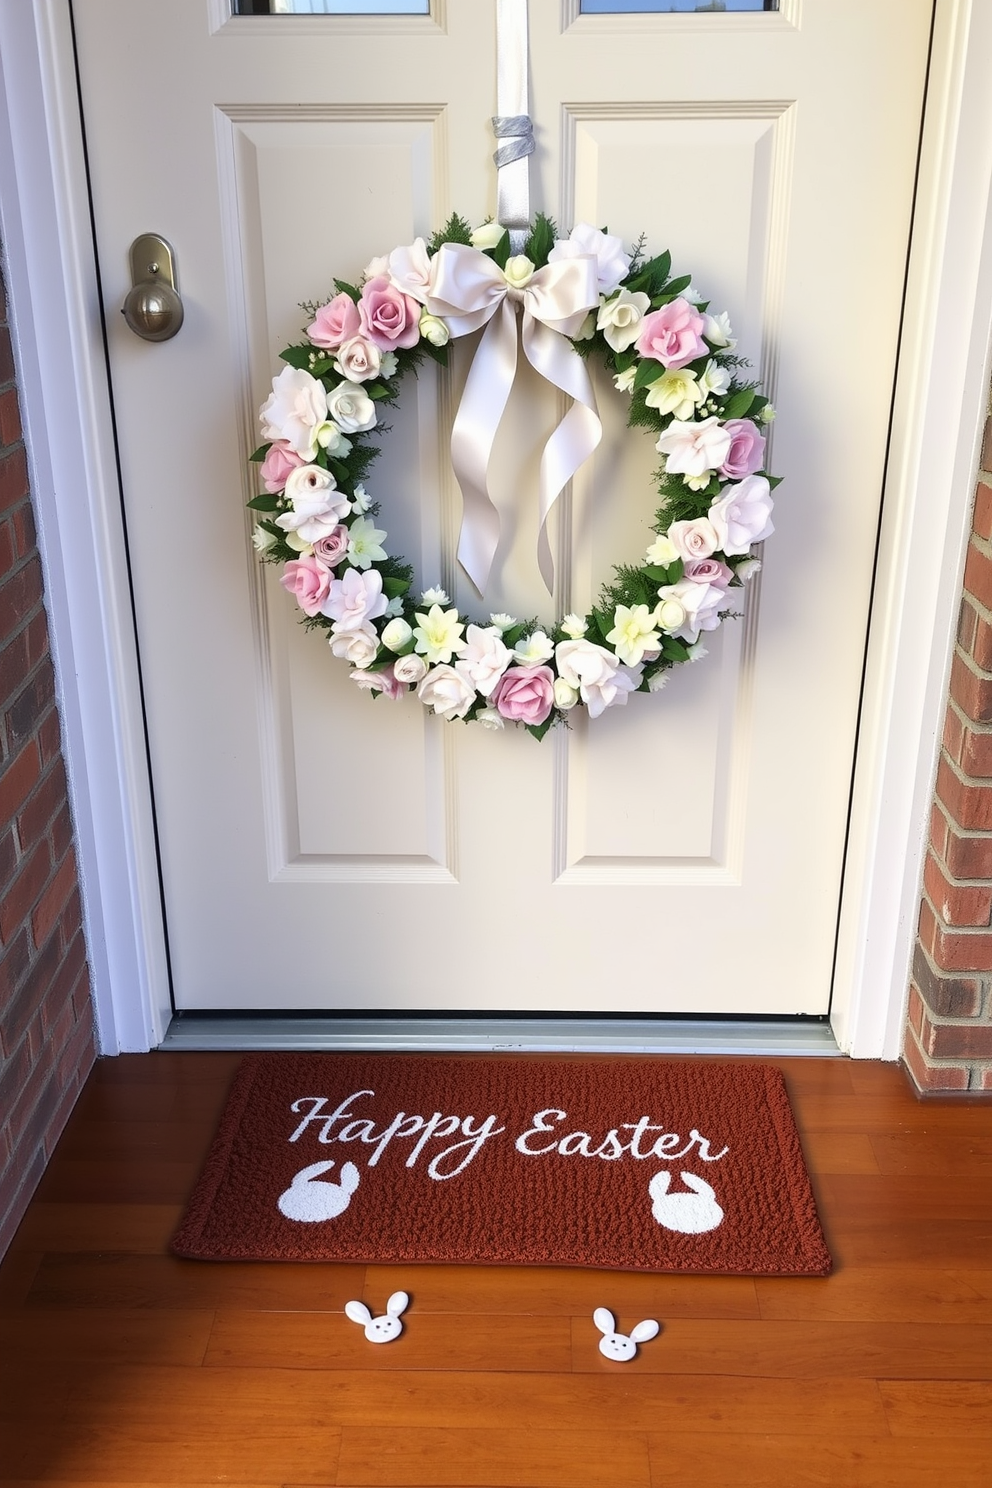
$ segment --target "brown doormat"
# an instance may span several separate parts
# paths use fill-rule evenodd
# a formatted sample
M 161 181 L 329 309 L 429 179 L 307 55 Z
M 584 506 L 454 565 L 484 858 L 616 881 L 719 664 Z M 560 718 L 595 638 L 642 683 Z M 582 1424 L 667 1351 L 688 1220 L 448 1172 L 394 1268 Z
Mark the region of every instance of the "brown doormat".
M 246 1057 L 238 1072 L 215 1141 L 172 1248 L 180 1256 L 199 1259 L 540 1264 L 646 1271 L 824 1275 L 830 1264 L 782 1075 L 764 1064 L 667 1061 L 657 1058 L 269 1054 Z

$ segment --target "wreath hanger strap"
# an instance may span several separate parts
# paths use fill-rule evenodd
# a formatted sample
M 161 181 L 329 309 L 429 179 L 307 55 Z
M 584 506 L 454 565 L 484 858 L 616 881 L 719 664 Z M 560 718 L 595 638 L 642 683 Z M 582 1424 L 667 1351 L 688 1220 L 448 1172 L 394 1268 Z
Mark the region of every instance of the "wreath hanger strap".
M 496 220 L 510 231 L 511 248 L 515 254 L 521 251 L 530 228 L 529 158 L 535 148 L 533 128 L 528 109 L 528 0 L 497 0 L 497 115 L 492 118 L 494 134 L 501 143 L 492 157 L 497 167 L 497 203 Z

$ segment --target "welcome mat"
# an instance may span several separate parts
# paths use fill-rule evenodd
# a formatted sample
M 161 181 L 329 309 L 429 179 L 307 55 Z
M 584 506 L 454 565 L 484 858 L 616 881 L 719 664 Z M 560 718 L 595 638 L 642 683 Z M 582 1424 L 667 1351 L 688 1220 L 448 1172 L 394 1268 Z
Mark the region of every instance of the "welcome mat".
M 825 1275 L 830 1265 L 782 1075 L 767 1065 L 585 1057 L 268 1054 L 247 1057 L 238 1071 L 213 1147 L 172 1247 L 183 1258 L 242 1260 L 544 1264 L 644 1271 Z

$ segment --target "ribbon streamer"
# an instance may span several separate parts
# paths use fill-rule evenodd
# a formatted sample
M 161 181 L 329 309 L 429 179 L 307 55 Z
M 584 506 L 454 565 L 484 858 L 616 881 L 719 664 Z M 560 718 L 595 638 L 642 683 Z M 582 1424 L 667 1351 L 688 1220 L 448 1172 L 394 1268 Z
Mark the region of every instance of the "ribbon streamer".
M 512 251 L 520 253 L 530 224 L 529 166 L 527 157 L 534 151 L 533 129 L 529 115 L 528 82 L 529 42 L 528 0 L 497 0 L 497 113 L 492 122 L 497 139 L 512 137 L 513 144 L 499 146 L 493 158 L 498 167 L 496 220 L 510 231 Z
M 484 592 L 498 544 L 500 520 L 488 490 L 488 469 L 495 437 L 510 395 L 517 364 L 517 310 L 522 312 L 521 342 L 526 358 L 541 376 L 574 399 L 573 405 L 548 440 L 542 456 L 539 481 L 540 503 L 539 567 L 549 592 L 553 590 L 554 572 L 546 525 L 552 506 L 569 479 L 598 445 L 602 429 L 586 367 L 566 338 L 576 334 L 588 312 L 599 304 L 596 257 L 578 256 L 547 264 L 519 288 L 510 284 L 500 268 L 483 251 L 450 242 L 441 247 L 433 265 L 427 310 L 445 320 L 453 338 L 487 327 L 473 359 L 451 435 L 452 465 L 462 490 L 464 509 L 457 556 L 480 594 Z

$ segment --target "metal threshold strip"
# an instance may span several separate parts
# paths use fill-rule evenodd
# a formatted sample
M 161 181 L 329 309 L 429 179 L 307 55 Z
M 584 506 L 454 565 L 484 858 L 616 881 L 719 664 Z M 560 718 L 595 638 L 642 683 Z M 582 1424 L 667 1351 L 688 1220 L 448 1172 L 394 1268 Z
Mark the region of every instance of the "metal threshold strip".
M 173 1017 L 160 1050 L 306 1050 L 382 1052 L 573 1052 L 643 1054 L 699 1054 L 839 1057 L 840 1052 L 827 1021 L 803 1019 L 684 1019 L 535 1018 L 506 1016 L 294 1016 L 182 1013 Z

